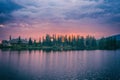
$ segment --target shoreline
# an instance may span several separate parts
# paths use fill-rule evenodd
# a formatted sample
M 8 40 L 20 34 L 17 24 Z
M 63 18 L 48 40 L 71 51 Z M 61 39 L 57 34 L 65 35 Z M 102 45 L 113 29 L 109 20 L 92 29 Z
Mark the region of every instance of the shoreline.
M 93 48 L 84 48 L 82 49 L 78 47 L 69 47 L 71 46 L 65 47 L 60 47 L 50 46 L 52 47 L 48 46 L 36 47 L 13 47 L 7 46 L 9 47 L 0 47 L 0 50 L 11 50 L 12 51 L 17 50 L 15 51 L 20 50 L 20 51 L 24 50 L 22 51 L 27 50 L 37 50 L 50 51 L 79 51 L 88 50 L 86 51 L 95 50 L 119 50 L 119 48 L 117 49 L 107 49 Z

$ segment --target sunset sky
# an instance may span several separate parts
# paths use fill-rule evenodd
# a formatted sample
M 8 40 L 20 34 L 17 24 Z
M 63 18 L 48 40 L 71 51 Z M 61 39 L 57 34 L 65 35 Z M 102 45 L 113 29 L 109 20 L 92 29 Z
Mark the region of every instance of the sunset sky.
M 11 35 L 16 38 L 16 37 L 20 36 L 24 38 L 32 37 L 33 39 L 37 39 L 41 36 L 45 35 L 46 34 L 60 34 L 64 35 L 66 34 L 70 35 L 70 34 L 86 36 L 87 34 L 92 35 L 98 38 L 105 36 L 115 35 L 116 34 L 120 34 L 120 0 L 0 0 L 0 40 L 7 39 L 9 38 L 9 35 Z

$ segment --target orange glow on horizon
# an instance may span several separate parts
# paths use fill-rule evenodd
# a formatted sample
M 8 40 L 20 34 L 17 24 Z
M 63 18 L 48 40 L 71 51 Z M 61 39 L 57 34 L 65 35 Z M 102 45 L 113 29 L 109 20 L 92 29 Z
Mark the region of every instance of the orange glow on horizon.
M 70 36 L 74 35 L 75 36 L 80 35 L 78 36 L 83 36 L 84 38 L 89 35 L 92 36 L 93 36 L 97 39 L 101 38 L 102 37 L 110 36 L 111 35 L 116 34 L 116 32 L 112 30 L 105 27 L 99 27 L 103 25 L 83 24 L 82 24 L 71 22 L 73 23 L 68 22 L 70 23 L 55 24 L 51 23 L 36 24 L 32 24 L 30 28 L 29 25 L 27 26 L 22 27 L 22 26 L 10 28 L 1 31 L 3 31 L 3 35 L 5 32 L 5 37 L 3 39 L 1 38 L 0 40 L 6 39 L 9 39 L 10 34 L 12 37 L 13 38 L 19 38 L 17 37 L 21 36 L 21 38 L 25 39 L 29 39 L 30 37 L 34 40 L 35 40 L 39 41 L 40 37 L 42 39 L 43 36 L 46 36 L 46 34 L 49 34 L 51 37 L 54 33 L 57 36 L 66 36 L 64 35 Z
M 82 33 L 55 33 L 57 34 L 50 33 L 52 34 L 48 34 L 52 37 L 54 35 L 55 35 L 57 39 L 59 36 L 67 36 L 67 38 L 70 37 L 74 36 L 77 37 L 78 36 L 86 38 L 86 36 L 89 36 L 87 35 L 92 36 L 93 36 L 98 39 L 98 38 L 102 38 L 97 34 L 94 34 L 90 33 L 92 34 Z M 19 38 L 17 37 L 22 36 L 20 37 L 24 39 L 29 39 L 30 37 L 34 40 L 39 41 L 41 39 L 42 40 L 44 36 L 45 39 L 45 37 L 47 34 L 48 33 L 44 34 L 40 34 L 40 35 L 37 33 L 27 34 L 21 33 L 23 34 L 19 34 L 12 36 L 11 34 L 12 38 Z M 18 36 L 18 35 L 19 35 L 20 36 Z M 9 37 L 8 36 L 8 38 L 9 38 Z

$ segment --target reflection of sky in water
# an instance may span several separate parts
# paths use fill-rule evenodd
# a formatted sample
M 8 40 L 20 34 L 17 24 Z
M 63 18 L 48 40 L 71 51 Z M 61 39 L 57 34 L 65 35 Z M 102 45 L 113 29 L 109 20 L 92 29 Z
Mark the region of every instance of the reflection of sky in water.
M 119 51 L 101 51 L 97 50 L 95 51 L 77 51 L 59 52 L 52 52 L 48 53 L 41 51 L 8 51 L 0 52 L 0 64 L 1 62 L 0 69 L 5 73 L 5 72 L 7 73 L 7 69 L 11 74 L 5 74 L 3 75 L 9 75 L 14 77 L 16 77 L 12 74 L 17 74 L 16 79 L 18 79 L 20 75 L 24 79 L 29 79 L 52 80 L 63 80 L 70 79 L 68 80 L 85 79 L 96 79 L 94 80 L 98 79 L 102 80 L 109 79 L 111 80 L 114 79 L 118 80 L 120 71 L 119 67 L 120 65 L 120 59 L 119 61 L 120 56 Z M 2 73 L 3 72 L 0 72 L 0 76 Z M 4 69 L 5 67 L 5 71 Z M 1 75 L 0 77 L 1 79 Z

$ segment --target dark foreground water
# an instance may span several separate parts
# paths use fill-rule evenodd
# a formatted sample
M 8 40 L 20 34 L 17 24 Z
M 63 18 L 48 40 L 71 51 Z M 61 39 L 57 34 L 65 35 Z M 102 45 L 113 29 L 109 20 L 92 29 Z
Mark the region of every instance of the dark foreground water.
M 0 51 L 0 80 L 120 80 L 120 50 L 114 51 L 107 51 L 98 50 L 94 51 L 70 51 L 64 52 L 66 51 L 60 52 L 49 52 L 49 53 L 41 51 Z

